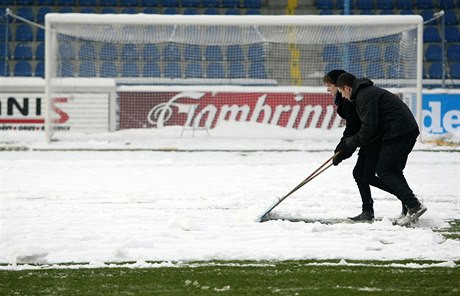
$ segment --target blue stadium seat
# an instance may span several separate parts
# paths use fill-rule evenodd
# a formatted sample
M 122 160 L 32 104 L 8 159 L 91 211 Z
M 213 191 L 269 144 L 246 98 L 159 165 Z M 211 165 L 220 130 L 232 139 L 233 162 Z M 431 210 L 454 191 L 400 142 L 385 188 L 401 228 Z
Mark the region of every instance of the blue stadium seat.
M 229 45 L 226 52 L 226 57 L 228 61 L 240 61 L 244 60 L 244 53 L 242 47 L 239 45 Z
M 420 14 L 425 22 L 433 18 L 434 12 L 432 9 L 425 9 L 421 11 Z M 433 25 L 437 24 L 438 21 L 436 20 L 434 20 L 430 22 L 429 25 Z
M 221 62 L 212 62 L 208 64 L 207 69 L 207 78 L 225 78 L 225 73 L 224 68 Z
M 44 61 L 41 61 L 36 64 L 34 73 L 36 77 L 44 77 L 45 75 L 45 70 Z
M 214 45 L 209 45 L 211 46 L 207 46 L 205 50 L 205 59 L 208 61 L 222 61 L 223 59 L 222 49 L 220 46 Z
M 365 47 L 364 55 L 363 59 L 366 61 L 377 61 L 382 60 L 382 48 L 379 46 L 375 44 L 370 44 Z
M 351 63 L 348 68 L 349 69 L 345 69 L 350 73 L 351 73 L 357 77 L 363 77 L 364 75 L 363 68 L 361 63 Z
M 241 61 L 234 61 L 236 62 L 231 62 L 228 67 L 229 67 L 228 72 L 229 73 L 228 78 L 245 78 L 246 76 L 244 65 Z
M 326 62 L 334 62 L 338 60 L 341 56 L 341 55 L 337 46 L 335 45 L 329 44 L 331 45 L 326 45 L 323 49 L 323 55 L 322 53 L 323 61 Z
M 120 0 L 119 5 L 125 7 L 133 7 L 138 6 L 138 0 Z
M 248 49 L 248 60 L 251 62 L 261 61 L 265 61 L 265 52 L 263 47 L 262 44 L 251 44 Z
M 143 7 L 158 7 L 159 5 L 159 0 L 140 0 L 140 6 Z
M 337 69 L 341 69 L 342 67 L 337 63 L 333 62 L 325 64 L 324 73 L 328 73 L 329 72 L 332 70 Z
M 330 9 L 323 9 L 325 10 L 321 10 L 319 14 L 322 15 L 332 15 L 334 14 L 334 10 Z
M 80 64 L 78 76 L 81 77 L 96 77 L 96 69 L 93 61 L 82 61 Z
M 150 61 L 146 63 L 144 63 L 143 73 L 143 77 L 161 77 L 161 71 L 159 65 L 156 61 Z
M 376 14 L 374 10 L 370 9 L 365 9 L 367 10 L 362 10 L 360 11 L 360 15 L 374 15 Z
M 450 77 L 453 79 L 460 79 L 460 62 L 455 62 L 450 64 Z
M 30 21 L 35 21 L 34 16 L 34 15 L 33 11 L 31 7 L 22 7 L 18 8 L 16 13 L 17 15 Z M 22 22 L 21 20 L 17 19 L 16 18 L 16 22 Z
M 3 44 L 0 45 L 0 60 L 5 60 L 5 58 L 8 58 L 8 60 L 11 56 L 11 51 L 9 46 L 7 42 L 6 46 Z
M 94 43 L 85 42 L 80 45 L 78 56 L 80 60 L 87 60 L 94 59 L 97 57 L 97 53 Z
M 146 7 L 148 8 L 144 8 L 143 13 L 146 14 L 159 14 L 158 10 L 156 8 L 150 7 Z
M 192 8 L 188 7 L 190 8 L 186 8 L 183 13 L 185 15 L 198 15 L 199 13 L 198 9 L 196 8 Z
M 15 64 L 13 74 L 15 76 L 29 77 L 32 76 L 32 69 L 30 63 L 26 61 L 20 61 Z
M 438 7 L 442 9 L 451 9 L 455 8 L 455 5 L 454 0 L 438 0 Z
M 460 45 L 458 44 L 449 44 L 447 50 L 447 59 L 450 61 L 460 61 Z
M 344 9 L 344 0 L 336 0 L 336 9 Z M 350 9 L 355 9 L 354 1 L 349 1 L 350 3 L 349 2 L 350 6 Z
M 218 9 L 213 7 L 209 8 L 206 8 L 204 12 L 205 15 L 218 15 L 220 14 Z
M 44 41 L 45 37 L 45 30 L 40 28 L 37 28 L 36 33 L 35 40 L 38 41 L 42 41 L 40 42 Z
M 182 6 L 185 7 L 193 7 L 197 8 L 200 7 L 201 3 L 201 1 L 199 0 L 182 0 Z
M 31 26 L 26 24 L 22 24 L 17 27 L 15 35 L 15 41 L 32 41 L 34 40 L 34 36 L 33 31 Z
M 315 3 L 316 1 L 315 5 L 317 9 L 324 9 L 331 10 L 335 8 L 335 5 L 333 0 L 316 0 Z
M 227 15 L 240 15 L 240 10 L 236 8 L 229 8 L 227 9 L 226 9 L 224 14 Z
M 402 72 L 401 68 L 401 64 L 396 62 L 390 62 L 392 63 L 388 63 L 387 70 L 387 74 L 388 78 L 392 79 L 397 78 L 401 78 L 401 74 Z
M 191 61 L 193 62 L 189 62 L 186 66 L 185 75 L 186 78 L 203 78 L 203 71 L 201 65 L 201 63 L 195 61 Z
M 114 60 L 118 59 L 118 50 L 116 46 L 114 44 L 110 43 L 104 43 L 101 47 L 99 54 L 100 59 L 105 60 Z
M 423 37 L 423 41 L 427 43 L 432 42 L 441 42 L 441 39 L 439 31 L 437 27 L 435 26 L 425 26 L 424 28 Z
M 385 72 L 382 63 L 378 62 L 374 62 L 376 63 L 369 63 L 366 68 L 366 77 L 370 78 L 371 79 L 381 79 L 385 77 Z
M 4 60 L 0 60 L 0 76 L 5 77 L 11 76 L 10 75 L 10 71 L 9 64 L 8 62 Z
M 143 60 L 153 60 L 157 61 L 160 60 L 160 52 L 156 44 L 145 44 L 143 48 L 143 52 L 142 56 Z
M 261 11 L 258 9 L 249 9 L 246 11 L 246 15 L 261 15 Z
M 442 57 L 442 50 L 440 45 L 436 44 L 430 44 L 427 48 L 425 54 L 425 60 L 429 62 L 437 61 L 441 61 Z
M 205 7 L 212 7 L 216 8 L 220 6 L 220 0 L 202 0 L 202 5 Z
M 416 8 L 419 9 L 431 9 L 435 7 L 435 4 L 433 0 L 416 0 Z
M 16 0 L 16 5 L 32 5 L 36 3 L 34 3 L 35 1 L 33 0 Z
M 235 8 L 240 6 L 240 1 L 238 0 L 222 0 L 222 7 L 231 8 Z
M 445 13 L 444 17 L 445 19 L 445 25 L 458 25 L 458 20 L 456 12 L 456 10 L 446 10 Z
M 163 54 L 163 59 L 169 61 L 177 61 L 181 59 L 179 47 L 175 44 L 173 43 L 169 43 L 164 47 Z
M 116 14 L 118 13 L 116 9 L 112 7 L 103 7 L 101 10 L 101 14 Z
M 399 14 L 402 15 L 412 15 L 414 14 L 414 10 L 410 9 L 404 9 L 400 11 Z
M 38 5 L 43 6 L 54 6 L 55 4 L 55 0 L 38 0 L 37 3 Z
M 179 10 L 177 9 L 179 8 L 173 7 L 168 7 L 164 9 L 163 14 L 169 15 L 173 15 L 180 14 Z
M 140 58 L 140 57 L 137 46 L 136 44 L 124 44 L 121 50 L 121 58 L 125 60 L 126 59 L 134 59 L 136 60 Z
M 62 7 L 59 11 L 59 13 L 63 13 L 61 14 L 68 13 L 73 13 L 74 11 L 73 7 L 64 6 L 66 7 Z
M 139 77 L 140 75 L 139 69 L 138 68 L 138 64 L 134 61 L 127 61 L 129 62 L 124 62 L 122 66 L 121 77 Z
M 161 3 L 163 7 L 179 7 L 180 5 L 180 1 L 178 0 L 161 0 Z
M 45 52 L 45 47 L 43 42 L 37 45 L 35 52 L 35 59 L 40 60 L 44 60 Z
M 83 6 L 94 7 L 98 6 L 98 0 L 79 0 L 79 6 Z
M 59 77 L 75 77 L 75 71 L 74 64 L 68 60 L 64 60 L 58 69 Z
M 96 10 L 92 7 L 85 7 L 81 9 L 80 12 L 80 13 L 87 14 L 92 14 L 96 13 Z
M 121 13 L 124 14 L 137 14 L 138 12 L 136 8 L 132 7 L 126 7 L 122 9 Z
M 189 44 L 187 44 L 184 50 L 184 60 L 188 61 L 195 60 L 201 60 L 202 58 L 201 53 L 201 49 L 199 45 Z
M 414 1 L 412 0 L 396 0 L 395 4 L 395 8 L 400 9 L 409 9 L 414 8 Z
M 389 44 L 385 47 L 384 54 L 384 61 L 387 62 L 394 62 L 395 57 L 398 57 L 399 55 L 399 47 L 394 44 Z
M 40 8 L 37 14 L 37 22 L 41 24 L 44 24 L 45 19 L 45 15 L 53 12 L 53 9 L 51 7 L 47 7 L 45 6 Z
M 12 37 L 12 33 L 9 25 L 8 27 L 6 25 L 2 24 L 0 24 L 0 41 L 5 41 L 7 38 L 5 33 L 7 28 L 8 30 L 8 39 L 10 42 L 13 38 Z
M 384 9 L 380 11 L 380 15 L 393 15 L 394 13 L 395 12 L 391 9 Z
M 77 0 L 56 0 L 56 5 L 59 6 L 77 6 Z
M 180 78 L 181 76 L 181 68 L 179 63 L 175 61 L 171 61 L 167 62 L 164 68 L 164 76 L 168 78 Z
M 357 9 L 366 10 L 370 10 L 374 9 L 373 2 L 374 1 L 364 0 L 356 0 L 356 7 Z
M 442 78 L 443 68 L 441 63 L 439 62 L 435 62 L 431 64 L 429 68 L 429 74 L 428 74 L 430 79 L 440 79 Z
M 15 48 L 14 53 L 14 59 L 19 60 L 29 60 L 33 57 L 31 45 L 27 42 L 28 43 L 18 43 Z
M 357 45 L 353 44 L 351 44 L 347 46 L 348 52 L 348 56 L 349 60 L 353 62 L 357 62 L 361 60 L 361 53 L 360 49 Z
M 255 63 L 251 63 L 249 66 L 248 74 L 249 78 L 263 79 L 267 79 L 267 74 L 264 62 L 253 62 Z
M 446 26 L 445 29 L 445 38 L 447 42 L 460 42 L 460 35 L 459 28 L 456 26 Z
M 260 9 L 262 6 L 261 0 L 243 0 L 242 7 L 249 8 Z
M 376 0 L 376 2 L 375 4 L 377 9 L 383 10 L 384 9 L 393 9 L 394 7 L 393 0 Z
M 118 0 L 100 0 L 100 4 L 98 5 L 103 6 L 107 6 L 111 7 L 119 5 L 118 4 Z
M 100 77 L 117 77 L 118 75 L 118 73 L 117 68 L 115 63 L 111 61 L 104 61 L 101 66 L 100 73 Z

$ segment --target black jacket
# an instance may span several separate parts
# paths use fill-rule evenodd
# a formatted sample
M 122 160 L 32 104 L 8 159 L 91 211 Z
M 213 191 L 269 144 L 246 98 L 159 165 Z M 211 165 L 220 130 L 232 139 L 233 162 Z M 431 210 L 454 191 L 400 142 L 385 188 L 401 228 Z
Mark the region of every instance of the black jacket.
M 346 120 L 346 125 L 345 129 L 343 133 L 343 138 L 349 137 L 355 134 L 359 131 L 361 126 L 361 122 L 356 112 L 356 109 L 354 104 L 348 100 L 343 98 L 338 91 L 334 101 L 337 107 L 337 112 L 340 117 Z
M 351 96 L 351 101 L 355 103 L 357 113 L 362 124 L 360 129 L 357 133 L 346 140 L 347 149 L 354 149 L 365 145 L 380 136 L 384 141 L 391 140 L 406 135 L 419 133 L 418 125 L 412 113 L 405 103 L 396 95 L 384 89 L 374 86 L 372 81 L 366 78 L 355 79 Z

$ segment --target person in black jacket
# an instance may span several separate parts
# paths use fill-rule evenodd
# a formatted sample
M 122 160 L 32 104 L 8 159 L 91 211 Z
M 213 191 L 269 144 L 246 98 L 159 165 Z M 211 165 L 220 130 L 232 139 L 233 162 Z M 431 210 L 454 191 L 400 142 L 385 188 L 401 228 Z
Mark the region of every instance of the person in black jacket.
M 406 225 L 418 219 L 427 209 L 415 196 L 402 173 L 406 165 L 408 156 L 415 144 L 419 133 L 419 129 L 416 121 L 409 108 L 400 98 L 388 91 L 373 85 L 372 81 L 366 78 L 357 79 L 350 72 L 339 75 L 336 85 L 342 96 L 355 104 L 356 110 L 361 122 L 361 129 L 355 134 L 342 140 L 336 148 L 346 155 L 352 153 L 358 147 L 364 147 L 375 141 L 381 141 L 381 148 L 377 158 L 376 173 L 385 185 L 389 187 L 408 210 L 407 215 L 396 221 L 400 225 Z
M 362 212 L 358 215 L 350 218 L 351 220 L 360 221 L 372 221 L 374 217 L 373 199 L 371 193 L 370 185 L 390 193 L 395 194 L 392 190 L 381 181 L 375 174 L 378 157 L 381 147 L 381 141 L 376 140 L 360 148 L 358 159 L 353 171 L 353 176 L 357 184 L 360 194 L 362 202 Z M 335 69 L 329 72 L 323 77 L 323 84 L 327 87 L 327 91 L 334 97 L 334 102 L 337 107 L 337 114 L 347 122 L 340 142 L 344 141 L 345 139 L 354 135 L 361 129 L 361 122 L 356 111 L 355 105 L 348 100 L 342 97 L 341 93 L 337 91 L 336 84 L 338 77 L 347 71 Z M 354 150 L 346 154 L 342 152 L 333 160 L 333 164 L 337 165 L 343 160 L 351 156 Z M 337 147 L 334 152 L 337 152 Z

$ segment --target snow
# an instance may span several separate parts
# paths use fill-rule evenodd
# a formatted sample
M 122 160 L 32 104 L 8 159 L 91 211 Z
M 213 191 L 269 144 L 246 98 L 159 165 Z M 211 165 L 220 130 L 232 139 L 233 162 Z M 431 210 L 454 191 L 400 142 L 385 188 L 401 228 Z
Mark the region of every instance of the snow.
M 361 204 L 359 194 L 351 174 L 357 155 L 329 169 L 281 203 L 274 211 L 275 216 L 296 219 L 320 220 L 316 222 L 292 222 L 285 220 L 273 220 L 258 224 L 255 220 L 273 201 L 287 193 L 331 156 L 341 132 L 312 131 L 306 136 L 292 140 L 260 139 L 230 139 L 208 136 L 203 132 L 181 138 L 158 135 L 152 129 L 93 135 L 72 135 L 62 141 L 46 144 L 41 133 L 0 132 L 1 189 L 1 226 L 0 257 L 1 269 L 41 268 L 30 264 L 43 264 L 56 267 L 58 263 L 71 262 L 75 268 L 128 265 L 133 268 L 144 267 L 177 266 L 180 262 L 222 260 L 237 260 L 342 259 L 339 264 L 350 264 L 345 260 L 432 260 L 442 262 L 429 265 L 401 265 L 409 268 L 436 267 L 456 267 L 454 261 L 460 260 L 460 241 L 444 238 L 436 229 L 448 227 L 448 220 L 460 219 L 460 155 L 458 147 L 439 147 L 418 142 L 404 172 L 414 192 L 427 205 L 428 210 L 413 227 L 392 226 L 391 220 L 400 214 L 401 204 L 396 198 L 377 189 L 373 190 L 375 211 L 378 221 L 371 223 L 321 223 L 328 219 L 343 219 L 359 213 Z M 14 147 L 23 147 L 23 151 L 6 151 Z

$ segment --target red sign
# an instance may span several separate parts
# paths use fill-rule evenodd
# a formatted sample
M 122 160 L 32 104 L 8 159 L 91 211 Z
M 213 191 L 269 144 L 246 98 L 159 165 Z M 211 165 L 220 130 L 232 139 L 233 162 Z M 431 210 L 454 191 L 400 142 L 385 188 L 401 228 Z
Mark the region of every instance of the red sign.
M 200 92 L 119 92 L 120 129 L 141 128 L 161 128 L 167 126 L 187 126 L 215 128 L 223 121 L 250 122 L 296 129 L 315 128 L 323 128 L 328 129 L 339 126 L 341 119 L 337 116 L 332 98 L 329 94 L 321 93 L 270 93 Z

